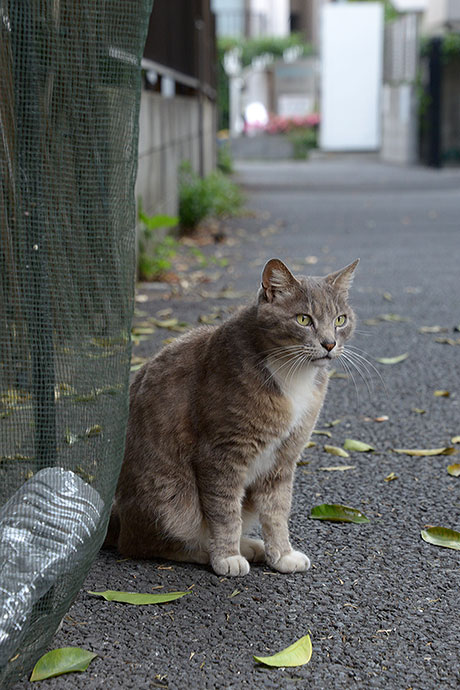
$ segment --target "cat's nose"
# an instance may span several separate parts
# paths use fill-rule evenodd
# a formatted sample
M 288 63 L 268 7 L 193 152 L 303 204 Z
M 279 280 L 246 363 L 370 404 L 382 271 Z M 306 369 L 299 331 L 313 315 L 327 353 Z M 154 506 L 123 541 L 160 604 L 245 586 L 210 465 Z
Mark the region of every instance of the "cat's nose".
M 336 341 L 328 342 L 329 341 L 324 341 L 320 344 L 329 352 L 331 352 L 336 345 Z

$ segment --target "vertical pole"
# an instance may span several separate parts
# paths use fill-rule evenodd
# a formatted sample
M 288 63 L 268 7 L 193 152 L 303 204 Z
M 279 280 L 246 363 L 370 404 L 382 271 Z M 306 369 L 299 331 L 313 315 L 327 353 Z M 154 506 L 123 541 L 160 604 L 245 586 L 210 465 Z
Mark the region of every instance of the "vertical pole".
M 204 70 L 203 59 L 204 53 L 205 27 L 205 23 L 202 18 L 197 18 L 195 21 L 195 27 L 197 31 L 197 52 L 198 74 L 198 117 L 199 121 L 198 125 L 199 129 L 198 133 L 199 141 L 199 175 L 203 178 L 205 174 L 204 147 L 204 128 L 203 124 L 204 114 L 204 107 L 203 100 L 204 96 L 203 89 L 203 82 Z
M 429 120 L 428 165 L 435 168 L 440 168 L 442 164 L 441 108 L 442 88 L 442 40 L 439 36 L 430 40 L 429 67 L 429 82 L 428 89 L 430 100 L 428 119 Z

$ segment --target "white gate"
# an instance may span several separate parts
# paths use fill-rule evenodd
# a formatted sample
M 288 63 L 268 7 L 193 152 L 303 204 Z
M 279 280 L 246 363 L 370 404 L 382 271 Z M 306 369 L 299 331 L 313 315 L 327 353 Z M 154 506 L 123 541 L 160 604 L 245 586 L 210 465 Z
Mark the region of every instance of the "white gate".
M 320 145 L 323 150 L 338 151 L 352 151 L 379 150 L 381 142 L 381 103 L 383 48 L 383 7 L 379 2 L 326 4 L 322 10 L 321 43 L 321 112 Z

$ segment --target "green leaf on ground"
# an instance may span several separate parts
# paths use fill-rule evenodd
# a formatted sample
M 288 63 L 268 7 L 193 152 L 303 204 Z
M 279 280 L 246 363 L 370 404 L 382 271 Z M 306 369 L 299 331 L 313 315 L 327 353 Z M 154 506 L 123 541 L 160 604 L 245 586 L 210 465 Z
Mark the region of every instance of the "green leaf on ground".
M 387 365 L 393 365 L 401 362 L 407 359 L 409 355 L 409 353 L 407 352 L 400 355 L 393 357 L 385 357 L 375 358 L 377 362 Z
M 455 448 L 451 447 L 441 447 L 443 448 L 427 449 L 392 449 L 393 452 L 401 454 L 405 454 L 410 456 L 419 457 L 423 457 L 445 455 L 451 455 L 457 452 Z
M 418 408 L 414 407 L 416 408 L 412 408 L 412 411 L 418 414 L 425 414 L 426 412 L 426 410 L 422 408 Z
M 385 479 L 383 480 L 387 482 L 392 481 L 398 478 L 396 474 L 393 471 L 384 478 Z
M 372 446 L 366 443 L 357 440 L 351 439 L 346 439 L 344 443 L 343 448 L 346 450 L 361 452 L 371 452 L 375 450 Z
M 421 536 L 424 541 L 439 546 L 449 548 L 456 550 L 460 550 L 460 532 L 447 528 L 436 526 L 431 526 L 421 531 Z
M 332 435 L 330 431 L 324 430 L 314 430 L 313 429 L 312 434 L 321 435 L 325 436 L 329 438 L 332 438 Z
M 190 592 L 174 592 L 159 594 L 125 592 L 108 590 L 101 592 L 88 591 L 89 594 L 102 597 L 107 601 L 112 601 L 137 605 L 161 604 L 173 601 L 182 597 Z
M 324 451 L 327 451 L 326 452 L 337 456 L 346 458 L 350 457 L 348 452 L 342 448 L 336 446 L 330 445 L 324 445 Z
M 310 661 L 312 653 L 312 647 L 311 640 L 309 635 L 305 635 L 294 643 L 283 650 L 271 656 L 265 657 L 254 656 L 253 658 L 257 661 L 268 666 L 279 667 L 291 667 L 300 666 L 306 664 Z
M 50 651 L 41 657 L 35 665 L 30 678 L 32 682 L 46 679 L 68 673 L 85 671 L 92 660 L 99 655 L 77 647 L 65 647 Z
M 447 467 L 448 474 L 455 477 L 459 477 L 460 475 L 460 464 L 456 463 L 452 464 Z
M 309 518 L 314 519 L 325 520 L 338 522 L 367 523 L 371 521 L 360 511 L 351 507 L 339 504 L 322 504 L 312 508 Z

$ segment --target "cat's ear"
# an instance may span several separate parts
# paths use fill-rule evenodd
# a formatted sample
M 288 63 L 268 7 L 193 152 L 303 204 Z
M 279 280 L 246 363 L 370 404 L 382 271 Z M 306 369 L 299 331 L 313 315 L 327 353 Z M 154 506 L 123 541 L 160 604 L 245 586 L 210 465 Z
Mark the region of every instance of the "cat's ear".
M 278 294 L 289 293 L 294 287 L 300 285 L 286 266 L 280 259 L 270 259 L 266 264 L 262 273 L 262 286 L 261 293 L 268 302 L 272 302 Z
M 355 270 L 359 262 L 359 258 L 344 268 L 340 270 L 330 274 L 326 276 L 326 281 L 332 285 L 336 289 L 343 292 L 348 292 L 349 288 L 350 288 L 353 281 L 354 275 Z

